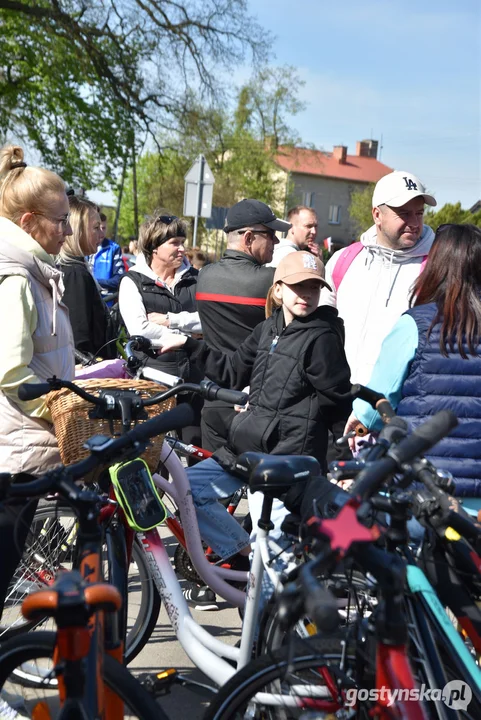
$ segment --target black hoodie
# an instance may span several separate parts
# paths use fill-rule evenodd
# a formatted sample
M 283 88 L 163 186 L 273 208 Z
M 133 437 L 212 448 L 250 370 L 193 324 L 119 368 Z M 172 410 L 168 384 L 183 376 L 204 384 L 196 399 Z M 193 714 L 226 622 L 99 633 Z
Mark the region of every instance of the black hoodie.
M 191 356 L 191 362 L 202 365 L 206 376 L 223 386 L 241 390 L 250 384 L 249 409 L 234 418 L 229 433 L 228 445 L 216 453 L 216 459 L 227 469 L 231 469 L 234 456 L 248 450 L 277 454 L 311 455 L 317 458 L 325 471 L 328 431 L 337 421 L 346 419 L 350 411 L 351 401 L 348 396 L 350 388 L 350 373 L 343 347 L 343 324 L 334 308 L 322 306 L 306 318 L 295 318 L 286 328 L 282 310 L 275 311 L 272 317 L 259 324 L 234 353 L 229 355 L 210 348 L 203 342 L 189 339 L 184 347 Z

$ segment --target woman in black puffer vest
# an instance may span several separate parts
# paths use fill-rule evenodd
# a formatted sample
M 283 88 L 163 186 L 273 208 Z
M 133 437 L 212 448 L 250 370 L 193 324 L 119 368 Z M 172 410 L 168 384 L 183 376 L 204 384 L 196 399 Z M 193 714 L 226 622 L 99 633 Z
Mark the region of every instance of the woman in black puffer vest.
M 119 306 L 123 321 L 130 335 L 140 335 L 152 340 L 159 341 L 173 331 L 186 334 L 201 334 L 201 327 L 195 303 L 195 294 L 198 271 L 191 266 L 185 256 L 185 241 L 188 227 L 187 222 L 172 215 L 156 212 L 141 225 L 139 235 L 139 253 L 135 264 L 121 280 L 119 294 Z M 168 356 L 159 356 L 154 359 L 148 356 L 143 356 L 146 365 L 183 378 L 185 382 L 199 382 L 203 376 L 196 367 L 191 365 L 188 355 L 182 348 Z M 190 402 L 196 412 L 196 427 L 184 429 L 182 434 L 184 441 L 200 444 L 200 421 L 201 403 L 198 397 L 181 395 L 177 401 Z

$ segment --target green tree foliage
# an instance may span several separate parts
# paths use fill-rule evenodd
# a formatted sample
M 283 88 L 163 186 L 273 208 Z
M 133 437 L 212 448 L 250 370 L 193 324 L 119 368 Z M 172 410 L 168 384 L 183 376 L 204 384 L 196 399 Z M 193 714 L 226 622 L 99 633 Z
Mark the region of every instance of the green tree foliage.
M 161 154 L 152 151 L 144 153 L 138 160 L 137 169 L 137 190 L 139 218 L 140 222 L 157 208 L 166 210 L 180 216 L 183 209 L 184 176 L 189 168 L 189 160 L 174 150 L 166 150 Z M 129 172 L 125 183 L 118 228 L 119 234 L 124 240 L 135 236 L 133 181 L 132 172 Z
M 349 214 L 354 227 L 355 233 L 359 234 L 366 231 L 373 224 L 372 211 L 372 197 L 375 185 L 372 182 L 363 189 L 355 189 L 351 194 L 351 200 L 349 208 Z
M 470 223 L 481 227 L 481 211 L 474 214 L 467 210 L 462 209 L 460 202 L 453 204 L 446 204 L 437 211 L 430 210 L 425 213 L 424 220 L 425 224 L 429 225 L 435 231 L 440 225 L 449 223 L 458 224 Z
M 249 50 L 257 62 L 264 57 L 270 39 L 246 12 L 247 0 L 190 0 L 180 3 L 168 0 L 0 0 L 0 131 L 3 140 L 13 135 L 28 140 L 41 154 L 45 163 L 60 172 L 69 181 L 89 188 L 104 178 L 110 179 L 118 170 L 136 137 L 149 135 L 156 142 L 160 128 L 170 131 L 176 127 L 190 96 L 189 87 L 201 88 L 208 98 L 218 93 L 221 71 L 237 66 Z
M 235 113 L 230 113 L 224 104 L 204 104 L 198 96 L 191 94 L 178 120 L 178 132 L 165 132 L 156 139 L 163 148 L 161 153 L 147 152 L 138 163 L 137 172 L 139 219 L 153 211 L 155 207 L 165 207 L 174 212 L 182 213 L 184 188 L 184 175 L 196 157 L 201 153 L 205 155 L 215 177 L 213 205 L 227 207 L 244 197 L 254 197 L 268 203 L 279 212 L 283 211 L 284 197 L 280 197 L 279 183 L 274 162 L 278 144 L 286 145 L 295 141 L 294 133 L 287 124 L 287 118 L 301 110 L 304 106 L 295 99 L 302 84 L 292 67 L 264 68 L 254 74 L 252 80 L 240 89 L 237 95 Z M 123 237 L 133 234 L 134 226 L 132 192 L 132 178 L 130 172 L 125 188 L 119 226 Z

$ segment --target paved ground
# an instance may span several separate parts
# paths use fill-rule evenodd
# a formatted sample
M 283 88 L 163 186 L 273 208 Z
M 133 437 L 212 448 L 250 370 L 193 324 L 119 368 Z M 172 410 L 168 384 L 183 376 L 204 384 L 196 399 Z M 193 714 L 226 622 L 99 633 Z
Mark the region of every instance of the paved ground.
M 211 680 L 195 668 L 177 640 L 164 608 L 162 608 L 158 625 L 149 642 L 130 666 L 134 673 L 147 672 L 173 667 L 180 673 L 197 681 L 212 685 Z M 208 704 L 211 693 L 204 689 L 191 686 L 174 686 L 170 694 L 160 699 L 160 703 L 172 720 L 185 717 L 189 720 L 200 720 Z M 194 619 L 219 638 L 234 645 L 240 637 L 241 622 L 238 611 L 219 599 L 219 611 L 209 612 L 192 612 Z M 163 532 L 164 541 L 171 557 L 176 547 L 168 532 Z

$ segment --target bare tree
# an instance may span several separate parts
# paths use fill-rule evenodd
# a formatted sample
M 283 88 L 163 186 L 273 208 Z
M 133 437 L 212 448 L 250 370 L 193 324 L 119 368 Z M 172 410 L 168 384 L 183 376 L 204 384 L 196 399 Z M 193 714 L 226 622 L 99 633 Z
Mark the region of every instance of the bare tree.
M 46 161 L 68 179 L 88 185 L 110 176 L 121 166 L 132 137 L 157 137 L 159 129 L 174 129 L 193 89 L 206 97 L 221 92 L 219 79 L 223 72 L 244 60 L 248 52 L 258 63 L 264 59 L 270 40 L 247 12 L 246 0 L 51 0 L 0 0 L 0 130 L 5 138 L 12 133 L 27 137 L 41 153 Z

